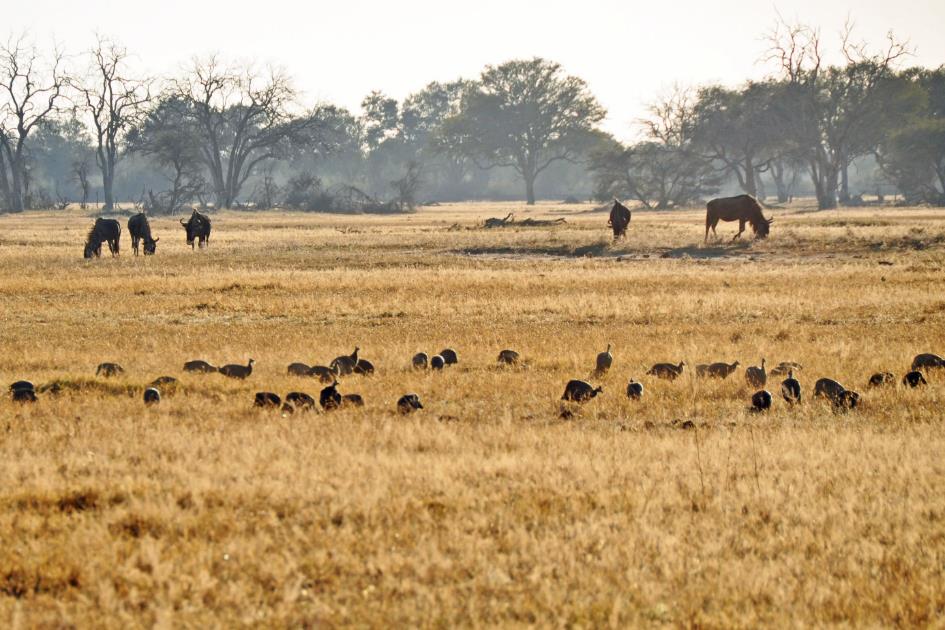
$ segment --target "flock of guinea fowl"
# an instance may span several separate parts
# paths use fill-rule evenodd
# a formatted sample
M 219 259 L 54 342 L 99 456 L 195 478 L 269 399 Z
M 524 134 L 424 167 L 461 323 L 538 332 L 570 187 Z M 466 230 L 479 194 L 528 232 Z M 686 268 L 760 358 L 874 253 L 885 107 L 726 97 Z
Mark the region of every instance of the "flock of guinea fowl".
M 286 413 L 316 409 L 316 405 L 327 411 L 347 406 L 364 406 L 363 398 L 357 394 L 341 394 L 337 378 L 354 374 L 373 375 L 376 369 L 372 362 L 359 356 L 360 348 L 356 347 L 351 354 L 337 357 L 326 366 L 292 362 L 287 369 L 288 375 L 317 378 L 326 385 L 320 392 L 318 400 L 304 392 L 292 391 L 283 398 L 276 393 L 264 391 L 255 393 L 254 405 L 263 408 L 276 408 Z M 860 401 L 860 394 L 829 378 L 820 378 L 814 385 L 813 397 L 828 400 L 836 409 L 854 409 Z M 771 408 L 774 396 L 766 389 L 769 373 L 764 358 L 759 366 L 749 366 L 744 371 L 745 381 L 755 390 L 750 399 L 752 412 L 764 412 Z M 923 353 L 915 356 L 910 369 L 901 379 L 902 386 L 913 388 L 928 384 L 923 372 L 945 368 L 945 359 L 933 353 Z M 804 368 L 795 362 L 781 362 L 769 372 L 771 376 L 787 376 L 780 384 L 780 393 L 788 405 L 801 404 L 802 388 L 794 373 Z M 184 371 L 194 373 L 218 373 L 230 378 L 244 380 L 252 374 L 255 361 L 251 358 L 246 365 L 230 364 L 217 367 L 204 360 L 187 361 L 183 367 Z M 442 370 L 459 362 L 455 349 L 447 348 L 432 356 L 422 351 L 411 358 L 411 366 L 417 370 Z M 585 403 L 604 391 L 582 379 L 571 379 L 566 385 L 562 400 L 577 403 Z M 730 364 L 722 362 L 695 365 L 695 375 L 700 378 L 725 379 L 735 373 L 740 364 L 736 361 Z M 55 391 L 54 387 L 36 388 L 30 381 L 20 380 L 9 386 L 12 401 L 27 403 L 38 401 L 37 392 Z M 686 362 L 677 363 L 656 363 L 646 373 L 662 380 L 674 381 L 684 373 Z M 161 376 L 150 383 L 143 393 L 144 403 L 151 405 L 161 402 L 161 388 L 176 385 L 177 379 L 171 376 Z M 419 395 L 407 392 L 396 401 L 396 409 L 404 415 L 423 408 Z M 594 374 L 600 378 L 611 369 L 613 363 L 612 346 L 608 344 L 607 349 L 597 355 Z M 498 354 L 498 365 L 513 367 L 525 366 L 518 352 L 506 348 Z M 867 386 L 873 388 L 895 385 L 897 379 L 891 372 L 878 372 L 869 377 Z M 118 363 L 101 363 L 96 370 L 96 376 L 110 377 L 123 373 L 123 368 Z M 626 395 L 630 400 L 640 400 L 644 393 L 643 384 L 631 378 L 627 384 Z M 563 408 L 562 417 L 571 417 L 572 411 Z

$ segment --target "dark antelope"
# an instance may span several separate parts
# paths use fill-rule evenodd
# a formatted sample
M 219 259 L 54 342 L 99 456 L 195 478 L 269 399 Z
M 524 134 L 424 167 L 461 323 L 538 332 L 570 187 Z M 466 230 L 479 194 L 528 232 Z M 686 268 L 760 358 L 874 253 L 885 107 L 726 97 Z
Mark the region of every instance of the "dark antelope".
M 631 220 L 631 212 L 627 207 L 622 204 L 615 198 L 614 203 L 609 215 L 608 226 L 613 229 L 614 242 L 625 236 Z
M 739 230 L 732 240 L 739 238 L 744 231 L 746 223 L 750 224 L 757 238 L 763 239 L 768 236 L 773 219 L 768 219 L 763 216 L 762 209 L 758 201 L 750 195 L 741 195 L 734 197 L 712 199 L 707 205 L 705 241 L 707 241 L 709 230 L 716 236 L 716 227 L 719 221 L 729 222 L 734 221 L 739 221 Z
M 131 236 L 132 242 L 132 248 L 135 255 L 139 255 L 139 242 L 143 241 L 145 255 L 153 255 L 156 251 L 156 244 L 159 239 L 153 238 L 151 232 L 148 220 L 143 212 L 130 217 L 127 224 L 128 230 Z
M 210 218 L 194 209 L 191 216 L 186 223 L 183 219 L 179 219 L 186 232 L 186 240 L 187 244 L 194 248 L 195 243 L 202 248 L 208 246 L 211 229 L 211 223 Z
M 120 239 L 121 230 L 120 225 L 117 220 L 109 219 L 97 218 L 93 226 L 88 232 L 84 250 L 84 258 L 89 259 L 93 257 L 100 257 L 101 253 L 101 247 L 103 242 L 107 243 L 110 251 L 114 257 L 119 255 Z

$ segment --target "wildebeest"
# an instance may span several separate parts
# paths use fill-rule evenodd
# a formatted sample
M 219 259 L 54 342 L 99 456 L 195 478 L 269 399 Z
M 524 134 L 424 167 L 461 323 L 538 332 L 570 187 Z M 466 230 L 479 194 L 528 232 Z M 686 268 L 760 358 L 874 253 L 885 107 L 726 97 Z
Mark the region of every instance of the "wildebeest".
M 622 204 L 615 198 L 614 203 L 609 215 L 608 226 L 612 228 L 615 241 L 625 236 L 631 220 L 631 212 L 627 207 Z
M 191 216 L 186 223 L 183 219 L 179 219 L 186 232 L 186 243 L 190 245 L 194 248 L 195 243 L 202 248 L 208 246 L 211 229 L 211 223 L 210 218 L 194 209 Z
M 148 220 L 146 214 L 142 212 L 130 217 L 127 224 L 128 230 L 132 240 L 132 245 L 133 251 L 136 256 L 139 254 L 139 241 L 143 241 L 145 255 L 153 255 L 156 251 L 156 244 L 159 239 L 153 238 L 151 232 Z
M 110 251 L 114 257 L 119 255 L 120 239 L 121 230 L 119 222 L 113 219 L 109 219 L 97 218 L 94 224 L 88 233 L 84 249 L 84 258 L 89 259 L 94 256 L 98 258 L 101 254 L 101 246 L 103 242 L 107 243 Z
M 755 198 L 749 195 L 741 195 L 733 197 L 713 199 L 707 203 L 705 242 L 707 239 L 710 228 L 716 236 L 716 227 L 719 221 L 739 221 L 739 230 L 732 240 L 739 238 L 744 231 L 746 223 L 750 224 L 757 238 L 764 238 L 768 236 L 773 219 L 768 219 L 764 217 L 761 206 Z

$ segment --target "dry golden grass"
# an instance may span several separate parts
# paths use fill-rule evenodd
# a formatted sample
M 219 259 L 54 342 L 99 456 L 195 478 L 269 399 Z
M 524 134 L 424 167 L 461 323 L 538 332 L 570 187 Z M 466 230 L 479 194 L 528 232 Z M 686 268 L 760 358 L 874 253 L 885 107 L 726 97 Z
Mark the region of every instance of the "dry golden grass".
M 707 626 L 936 625 L 945 614 L 945 439 L 942 434 L 945 375 L 934 376 L 925 390 L 866 391 L 865 380 L 876 370 L 904 373 L 916 352 L 945 352 L 945 216 L 922 208 L 809 213 L 804 207 L 778 211 L 769 241 L 702 245 L 702 212 L 635 213 L 628 241 L 612 247 L 603 216 L 583 206 L 470 204 L 432 208 L 404 217 L 220 213 L 208 252 L 191 252 L 175 219 L 153 219 L 159 255 L 134 259 L 125 233 L 121 258 L 84 261 L 80 244 L 90 221 L 78 212 L 0 216 L 0 382 L 61 380 L 66 391 L 26 407 L 0 400 L 0 624 L 7 626 L 510 626 Z M 800 361 L 806 401 L 794 410 L 779 403 L 765 416 L 749 415 L 742 368 L 725 382 L 656 381 L 644 373 L 652 362 L 761 361 Z M 379 367 L 375 377 L 345 377 L 340 389 L 365 396 L 365 408 L 287 417 L 252 408 L 254 391 L 319 391 L 315 381 L 285 376 L 288 362 L 324 363 L 356 346 Z M 809 397 L 814 380 L 833 377 L 864 394 L 862 409 L 841 415 Z M 258 367 L 248 382 L 181 374 L 185 359 L 243 363 L 252 356 Z M 566 421 L 559 419 L 563 386 L 569 378 L 588 378 L 605 391 Z M 556 228 L 484 230 L 475 226 L 512 208 L 520 218 L 567 216 L 567 224 Z M 412 354 L 456 347 L 461 364 L 436 375 L 407 369 Z M 142 386 L 161 374 L 178 376 L 182 386 L 155 408 L 143 408 Z M 427 408 L 407 419 L 395 414 L 394 401 L 408 390 L 418 392 Z M 595 355 L 613 342 L 614 369 L 602 379 L 590 378 Z M 528 369 L 498 369 L 495 356 L 506 346 L 523 353 Z M 92 376 L 99 361 L 120 361 L 127 373 L 109 381 Z M 646 384 L 645 400 L 632 405 L 622 393 L 630 376 Z

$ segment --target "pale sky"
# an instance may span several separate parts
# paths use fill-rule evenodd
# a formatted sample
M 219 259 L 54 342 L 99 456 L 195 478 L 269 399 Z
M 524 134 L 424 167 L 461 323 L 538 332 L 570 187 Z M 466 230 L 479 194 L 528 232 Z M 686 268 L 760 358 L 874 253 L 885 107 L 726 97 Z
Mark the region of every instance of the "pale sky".
M 799 20 L 820 28 L 831 51 L 848 16 L 855 21 L 859 38 L 880 44 L 889 30 L 912 43 L 917 55 L 907 63 L 937 67 L 945 62 L 945 0 L 778 0 L 774 2 L 743 0 L 687 0 L 651 2 L 605 0 L 561 1 L 478 0 L 466 3 L 431 0 L 375 1 L 361 0 L 306 1 L 272 0 L 168 0 L 144 3 L 133 0 L 32 0 L 26 3 L 1 0 L 4 36 L 28 30 L 40 46 L 55 40 L 71 54 L 89 49 L 97 33 L 120 40 L 135 56 L 139 68 L 151 74 L 177 74 L 192 56 L 217 52 L 230 59 L 269 63 L 284 67 L 293 76 L 307 106 L 325 100 L 357 110 L 362 96 L 377 88 L 399 100 L 433 80 L 477 77 L 483 66 L 515 58 L 544 57 L 560 62 L 567 72 L 583 77 L 610 114 L 603 126 L 622 139 L 633 137 L 635 121 L 645 113 L 646 105 L 678 84 L 685 86 L 716 82 L 733 85 L 766 75 L 771 68 L 760 61 L 767 47 L 762 38 L 779 12 L 789 21 Z

